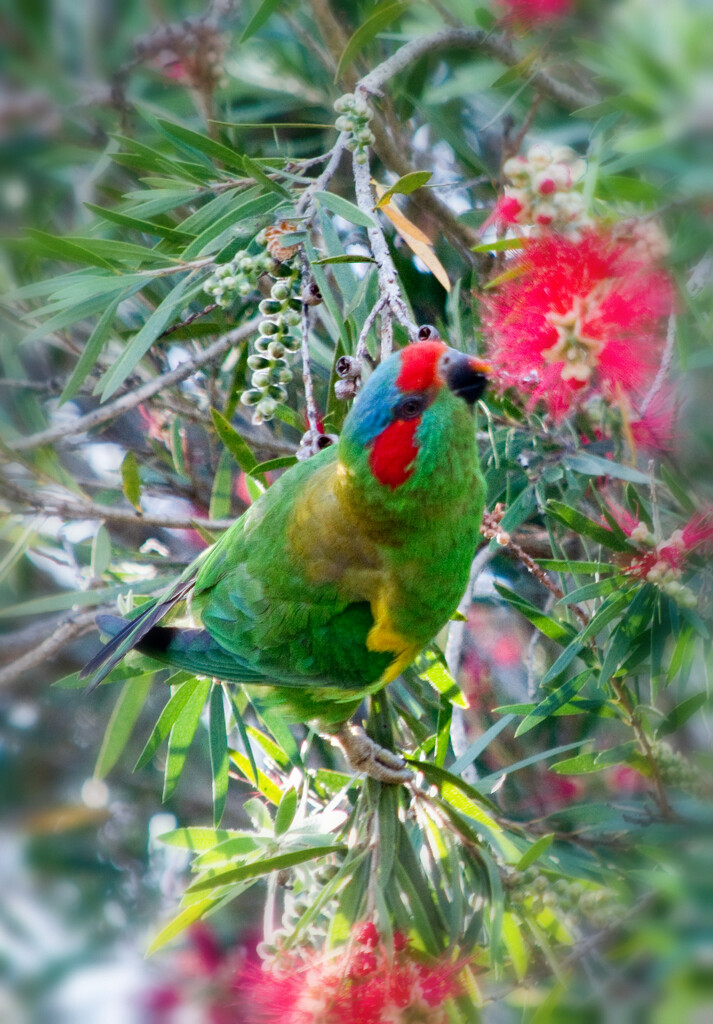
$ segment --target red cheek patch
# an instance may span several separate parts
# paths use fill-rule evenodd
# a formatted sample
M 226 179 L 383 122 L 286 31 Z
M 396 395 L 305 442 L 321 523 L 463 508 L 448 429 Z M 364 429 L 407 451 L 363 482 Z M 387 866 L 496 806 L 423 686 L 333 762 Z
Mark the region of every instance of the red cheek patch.
M 394 489 L 404 482 L 413 472 L 413 463 L 418 453 L 418 448 L 415 442 L 415 432 L 421 421 L 417 418 L 410 420 L 396 420 L 383 430 L 374 441 L 369 458 L 369 464 L 374 477 L 381 483 Z
M 440 359 L 447 347 L 442 341 L 425 341 L 415 343 L 406 347 L 401 353 L 401 368 L 396 383 L 401 392 L 420 391 L 425 390 L 437 384 L 437 367 Z

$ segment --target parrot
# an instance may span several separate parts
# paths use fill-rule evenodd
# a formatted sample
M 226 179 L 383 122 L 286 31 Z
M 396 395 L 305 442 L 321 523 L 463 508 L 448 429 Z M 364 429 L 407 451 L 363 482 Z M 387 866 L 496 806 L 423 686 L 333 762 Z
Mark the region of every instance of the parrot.
M 161 663 L 258 692 L 291 721 L 311 722 L 341 745 L 352 768 L 385 782 L 402 783 L 412 776 L 401 756 L 375 743 L 361 726 L 349 721 L 365 697 L 396 678 L 451 618 L 466 588 L 485 503 L 485 486 L 477 450 L 474 407 L 487 385 L 488 363 L 451 348 L 439 337 L 409 344 L 385 358 L 361 387 L 347 415 L 338 442 L 289 467 L 216 542 L 188 566 L 173 586 L 129 620 L 100 615 L 97 625 L 111 638 L 79 675 L 91 676 L 88 693 L 135 647 Z M 191 627 L 170 625 L 187 611 Z

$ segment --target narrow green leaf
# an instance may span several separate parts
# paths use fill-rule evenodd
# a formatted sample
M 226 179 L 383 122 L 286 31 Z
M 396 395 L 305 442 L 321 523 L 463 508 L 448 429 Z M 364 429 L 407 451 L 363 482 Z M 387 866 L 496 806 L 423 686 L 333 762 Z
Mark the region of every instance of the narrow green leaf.
M 184 848 L 198 854 L 209 851 L 226 841 L 243 834 L 235 830 L 231 830 L 202 827 L 186 827 L 173 830 L 162 834 L 158 837 L 159 841 L 167 845 Z
M 116 763 L 130 736 L 147 697 L 154 674 L 150 672 L 128 680 L 124 685 L 112 712 L 99 753 L 95 770 L 96 778 L 103 779 Z
M 158 119 L 157 123 L 165 133 L 212 159 L 217 159 L 232 169 L 242 172 L 243 168 L 243 158 L 232 149 L 202 134 L 175 123 L 162 119 Z
M 581 454 L 572 456 L 564 456 L 563 465 L 574 471 L 590 477 L 608 476 L 641 484 L 648 485 L 649 479 L 647 475 L 636 469 L 592 454 Z
M 258 785 L 258 771 L 254 755 L 248 734 L 238 702 L 238 695 L 233 687 L 225 686 L 226 692 L 230 700 L 234 716 L 252 773 L 252 780 Z
M 122 488 L 124 494 L 127 499 L 139 512 L 141 511 L 140 496 L 141 486 L 138 463 L 135 454 L 130 449 L 126 454 L 122 462 L 121 468 Z
M 464 708 L 469 706 L 466 698 L 442 661 L 436 659 L 419 677 L 426 680 L 433 686 L 433 688 L 452 704 Z
M 100 578 L 111 563 L 112 550 L 111 539 L 108 531 L 104 523 L 100 523 L 92 541 L 91 564 L 91 573 L 94 578 Z
M 213 810 L 214 826 L 218 829 L 225 807 L 227 796 L 229 777 L 229 765 L 223 689 L 220 683 L 213 682 L 210 696 L 209 743 L 212 778 Z
M 210 680 L 196 680 L 196 686 L 181 710 L 172 727 L 169 736 L 168 752 L 165 767 L 164 777 L 163 802 L 167 800 L 174 791 L 184 767 L 189 748 L 192 742 L 211 687 Z
M 292 198 L 290 191 L 268 176 L 257 161 L 250 158 L 246 154 L 242 158 L 245 172 L 259 184 L 269 191 L 273 192 L 290 202 Z
M 515 866 L 516 871 L 523 871 L 536 861 L 552 844 L 554 837 L 554 832 L 543 836 L 533 843 L 531 847 L 526 851 Z
M 217 433 L 239 467 L 246 473 L 254 473 L 257 466 L 257 460 L 246 442 L 238 433 L 223 415 L 217 409 L 211 409 L 211 416 Z
M 149 956 L 153 954 L 187 927 L 203 917 L 208 909 L 216 903 L 215 898 L 211 897 L 192 903 L 184 909 L 165 926 L 152 941 L 149 946 L 146 955 Z
M 393 184 L 386 191 L 377 202 L 376 207 L 380 208 L 387 204 L 394 194 L 399 194 L 408 195 L 424 185 L 429 181 L 432 176 L 432 172 L 428 171 L 414 171 L 406 174 L 401 177 Z
M 707 693 L 701 692 L 690 697 L 679 704 L 669 713 L 661 724 L 657 727 L 656 734 L 657 738 L 673 733 L 678 729 L 707 702 L 708 698 Z
M 189 299 L 184 294 L 194 275 L 190 273 L 184 275 L 167 296 L 153 312 L 125 349 L 120 357 L 102 378 L 100 382 L 102 402 L 106 401 L 120 386 L 133 371 L 138 363 L 164 329 L 180 304 Z M 193 290 L 197 291 L 200 285 Z
M 257 32 L 276 10 L 280 4 L 282 0 L 262 0 L 258 8 L 253 16 L 248 23 L 240 37 L 240 43 L 244 42 Z
M 520 982 L 525 977 L 529 961 L 529 951 L 528 946 L 523 937 L 517 918 L 511 912 L 504 912 L 502 922 L 502 939 L 508 951 L 517 978 Z
M 523 735 L 552 715 L 557 710 L 571 699 L 583 686 L 591 674 L 590 670 L 586 670 L 564 683 L 545 698 L 520 724 L 515 734 L 516 738 Z M 509 771 L 513 770 L 512 765 Z
M 449 771 L 454 775 L 461 775 L 466 768 L 473 763 L 488 746 L 493 739 L 508 726 L 515 716 L 511 714 L 506 714 L 472 742 L 450 767 Z
M 103 267 L 110 270 L 114 270 L 113 264 L 103 256 L 93 252 L 79 242 L 75 242 L 71 238 L 55 237 L 45 232 L 30 228 L 27 233 L 31 241 L 31 248 L 40 254 L 54 259 L 87 265 Z
M 309 848 L 282 854 L 241 865 L 227 872 L 221 872 L 204 879 L 200 879 L 191 885 L 185 892 L 189 893 L 199 892 L 234 884 L 244 880 L 287 868 L 335 853 L 342 853 L 346 851 L 346 847 L 341 845 L 334 845 Z
M 520 238 L 514 239 L 502 239 L 484 243 L 471 247 L 471 251 L 477 253 L 481 252 L 502 251 L 509 251 L 523 248 L 526 239 Z
M 298 796 L 297 792 L 294 788 L 290 788 L 283 793 L 275 815 L 274 829 L 276 838 L 282 835 L 288 830 L 294 819 L 296 813 L 298 801 Z
M 111 209 L 107 209 L 91 203 L 84 203 L 85 207 L 105 221 L 123 226 L 144 234 L 151 234 L 184 245 L 190 237 L 188 233 L 180 229 L 157 224 L 151 221 L 134 217 L 126 213 Z
M 508 588 L 498 583 L 494 583 L 495 589 L 510 605 L 526 617 L 543 634 L 561 645 L 569 644 L 573 640 L 574 630 L 567 624 L 558 622 L 547 615 L 520 595 L 515 593 Z
M 194 678 L 187 681 L 178 686 L 164 707 L 141 754 L 134 767 L 134 771 L 141 769 L 151 760 L 162 742 L 167 736 L 188 701 L 199 684 L 199 680 Z
M 231 455 L 227 449 L 221 453 L 217 470 L 213 482 L 209 507 L 209 514 L 211 518 L 219 519 L 229 517 L 231 509 L 232 487 L 232 468 L 233 464 Z
M 351 254 L 347 253 L 342 255 L 331 256 L 313 261 L 315 265 L 321 266 L 333 264 L 371 263 L 375 263 L 373 257 L 361 254 Z
M 125 292 L 108 306 L 99 320 L 86 343 L 72 374 L 61 394 L 59 400 L 59 406 L 74 396 L 84 382 L 88 374 L 94 366 L 106 342 L 110 336 L 116 316 L 118 305 L 133 293 L 133 288 L 129 294 Z
M 632 553 L 632 548 L 622 530 L 610 529 L 593 521 L 575 509 L 559 501 L 551 500 L 546 507 L 546 512 L 551 516 L 581 535 L 591 539 L 613 551 Z
M 256 785 L 260 793 L 275 806 L 279 805 L 282 795 L 278 786 L 264 773 L 255 767 L 254 758 L 252 761 L 240 751 L 230 750 L 229 755 L 231 760 L 250 783 Z
M 375 8 L 370 17 L 363 21 L 348 41 L 340 58 L 334 79 L 335 83 L 339 81 L 343 74 L 365 46 L 381 31 L 400 17 L 410 5 L 410 2 L 393 2 L 387 0 Z
M 296 456 L 283 456 L 268 460 L 255 466 L 249 472 L 250 476 L 261 478 L 268 472 L 290 467 L 298 462 Z
M 356 225 L 368 228 L 375 227 L 375 221 L 369 214 L 365 213 L 354 204 L 340 196 L 330 192 L 316 191 L 312 196 L 320 205 Z

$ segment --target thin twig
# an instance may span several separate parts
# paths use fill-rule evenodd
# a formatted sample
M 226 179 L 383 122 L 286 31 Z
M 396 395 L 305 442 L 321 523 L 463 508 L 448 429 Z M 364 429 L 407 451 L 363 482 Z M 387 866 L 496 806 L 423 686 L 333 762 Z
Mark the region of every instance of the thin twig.
M 364 90 L 378 95 L 384 84 L 415 61 L 426 54 L 448 49 L 476 50 L 486 52 L 511 68 L 521 63 L 522 58 L 502 35 L 487 32 L 477 29 L 447 29 L 433 35 L 418 38 L 404 45 L 360 80 L 359 85 Z M 530 85 L 539 92 L 568 109 L 575 110 L 592 104 L 598 100 L 596 94 L 585 93 L 553 78 L 546 71 L 538 70 L 530 76 Z
M 377 264 L 379 285 L 381 294 L 386 300 L 392 313 L 407 330 L 411 339 L 416 336 L 418 328 L 412 320 L 398 288 L 395 269 L 384 233 L 374 216 L 374 199 L 371 191 L 369 162 L 359 163 L 354 153 L 353 168 L 357 204 L 361 210 L 369 216 L 374 225 L 366 229 L 372 253 Z M 389 330 L 384 328 L 388 318 L 382 315 L 382 358 L 389 353 Z
M 315 454 L 318 450 L 319 431 L 310 360 L 309 343 L 311 308 L 307 302 L 303 300 L 301 308 L 301 346 L 302 372 L 308 428 L 309 439 L 305 447 L 309 446 L 310 454 Z M 301 282 L 303 294 L 307 294 L 309 287 L 313 282 L 309 261 L 303 249 L 301 255 Z
M 46 444 L 52 444 L 66 438 L 92 429 L 130 410 L 161 391 L 174 386 L 191 376 L 201 367 L 219 357 L 233 346 L 247 339 L 255 330 L 261 318 L 255 317 L 243 325 L 222 336 L 201 352 L 183 362 L 173 370 L 159 376 L 132 391 L 128 392 L 112 402 L 101 406 L 69 423 L 63 423 L 26 437 L 7 442 L 7 447 L 13 451 L 27 451 Z
M 177 529 L 188 529 L 201 528 L 211 531 L 225 530 L 235 521 L 231 519 L 207 519 L 195 516 L 171 516 L 143 513 L 133 509 L 121 509 L 75 498 L 69 500 L 54 497 L 45 493 L 31 491 L 14 482 L 0 477 L 0 493 L 10 501 L 24 505 L 24 511 L 20 510 L 20 514 L 35 515 L 40 512 L 48 516 L 54 515 L 82 520 L 102 520 L 119 524 L 130 524 L 154 528 Z
M 68 643 L 94 628 L 97 608 L 79 613 L 72 613 L 59 623 L 54 621 L 49 625 L 45 639 L 38 643 L 37 632 L 34 628 L 32 634 L 28 639 L 29 649 L 19 657 L 15 655 L 11 661 L 0 669 L 0 688 L 9 686 L 25 673 L 41 664 L 62 650 Z
M 355 351 L 355 358 L 359 363 L 363 362 L 367 353 L 367 336 L 376 318 L 381 312 L 386 304 L 387 300 L 384 296 L 380 296 L 372 308 L 365 321 L 361 331 L 359 337 Z

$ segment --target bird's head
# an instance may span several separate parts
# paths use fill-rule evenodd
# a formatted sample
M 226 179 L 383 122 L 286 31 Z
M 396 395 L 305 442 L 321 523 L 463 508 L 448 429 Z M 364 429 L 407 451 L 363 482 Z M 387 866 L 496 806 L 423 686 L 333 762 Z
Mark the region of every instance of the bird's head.
M 358 395 L 346 419 L 340 442 L 340 456 L 348 468 L 365 469 L 378 485 L 395 491 L 410 482 L 409 490 L 439 466 L 445 468 L 454 451 L 466 446 L 472 454 L 474 442 L 472 411 L 475 403 L 485 389 L 489 367 L 483 360 L 454 350 L 440 340 L 429 340 L 412 344 L 391 355 L 376 369 Z

